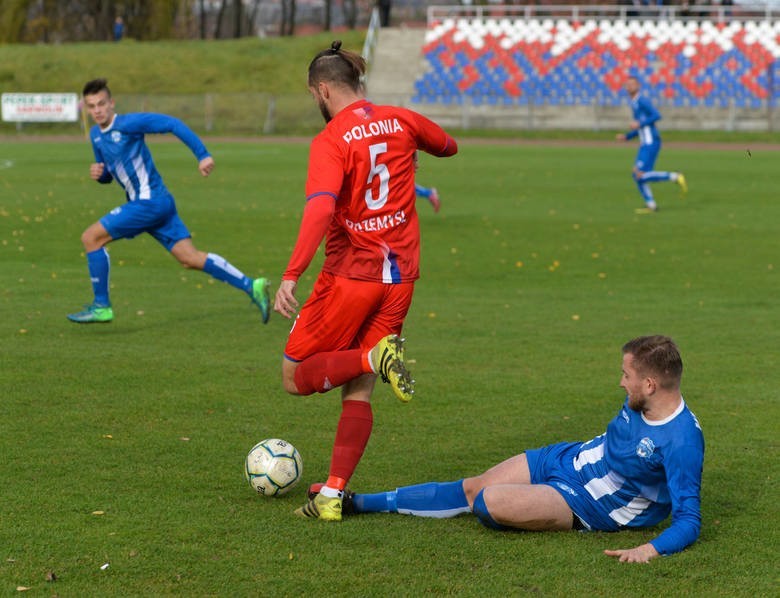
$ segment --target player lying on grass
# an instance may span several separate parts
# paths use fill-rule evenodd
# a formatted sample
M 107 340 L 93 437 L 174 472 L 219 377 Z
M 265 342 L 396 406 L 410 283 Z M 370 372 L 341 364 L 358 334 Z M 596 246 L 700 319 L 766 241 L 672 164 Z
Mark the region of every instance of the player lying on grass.
M 587 442 L 564 442 L 532 450 L 510 458 L 477 476 L 446 483 L 427 483 L 374 494 L 346 494 L 343 513 L 391 512 L 428 517 L 445 518 L 471 512 L 486 526 L 500 530 L 587 530 L 614 531 L 655 526 L 672 514 L 671 525 L 650 542 L 625 550 L 605 550 L 605 554 L 627 562 L 647 562 L 660 554 L 666 555 L 680 551 L 695 541 L 700 533 L 700 490 L 705 441 L 698 422 L 679 393 L 683 366 L 678 349 L 670 338 L 661 335 L 635 338 L 624 345 L 621 386 L 628 395 L 618 414 L 608 425 L 605 433 Z
M 85 250 L 94 296 L 93 302 L 82 311 L 66 316 L 72 321 L 80 323 L 111 322 L 113 315 L 109 294 L 110 261 L 105 246 L 114 240 L 134 237 L 145 232 L 150 234 L 186 268 L 201 270 L 245 292 L 261 311 L 263 323 L 267 323 L 270 313 L 270 299 L 267 280 L 263 278 L 249 278 L 219 255 L 198 251 L 193 244 L 190 233 L 178 214 L 174 198 L 164 184 L 154 164 L 143 136 L 153 133 L 173 133 L 190 149 L 197 159 L 199 173 L 206 178 L 214 168 L 214 161 L 201 140 L 180 120 L 163 114 L 143 113 L 116 114 L 114 100 L 104 78 L 87 82 L 83 90 L 84 104 L 95 124 L 89 132 L 96 161 L 90 167 L 90 178 L 105 185 L 115 179 L 125 191 L 126 203 L 114 209 L 84 231 L 81 238 Z

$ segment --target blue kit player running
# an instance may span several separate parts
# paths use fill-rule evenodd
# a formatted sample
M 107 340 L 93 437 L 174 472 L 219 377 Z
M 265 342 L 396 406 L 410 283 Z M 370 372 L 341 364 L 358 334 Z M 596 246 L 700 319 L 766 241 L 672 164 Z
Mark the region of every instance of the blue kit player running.
M 618 134 L 616 138 L 621 141 L 630 140 L 638 136 L 640 144 L 633 170 L 632 176 L 646 205 L 645 211 L 657 211 L 658 208 L 649 185 L 651 183 L 662 181 L 674 181 L 680 186 L 683 193 L 687 193 L 687 183 L 683 174 L 677 172 L 655 171 L 654 166 L 662 145 L 660 135 L 655 125 L 662 117 L 647 97 L 640 95 L 640 81 L 635 77 L 629 77 L 623 86 L 631 98 L 631 106 L 634 120 L 630 124 L 630 132 Z
M 421 197 L 429 201 L 435 213 L 439 212 L 441 205 L 441 201 L 437 189 L 433 187 L 428 188 L 415 183 L 415 193 L 417 197 Z
M 84 104 L 96 124 L 89 130 L 96 162 L 90 165 L 90 178 L 105 185 L 115 179 L 125 191 L 127 201 L 87 228 L 81 238 L 85 251 L 95 300 L 82 311 L 67 316 L 70 321 L 81 323 L 110 322 L 113 316 L 109 295 L 109 281 L 110 261 L 105 246 L 113 240 L 134 237 L 146 231 L 161 244 L 186 268 L 201 270 L 245 292 L 261 311 L 263 323 L 267 323 L 270 313 L 269 282 L 264 278 L 249 278 L 219 255 L 198 251 L 192 243 L 190 232 L 178 215 L 174 199 L 162 181 L 144 139 L 145 134 L 172 133 L 188 147 L 198 160 L 198 170 L 204 178 L 213 170 L 214 160 L 198 137 L 181 120 L 162 114 L 146 113 L 116 114 L 114 101 L 105 79 L 96 79 L 87 83 L 83 90 Z
M 500 530 L 583 530 L 614 531 L 655 526 L 671 515 L 671 524 L 651 541 L 629 549 L 605 550 L 605 554 L 626 562 L 646 562 L 659 555 L 668 555 L 682 550 L 698 539 L 701 524 L 700 491 L 704 452 L 704 439 L 699 423 L 684 401 L 680 389 L 683 364 L 677 347 L 669 337 L 647 336 L 634 339 L 623 345 L 622 377 L 620 384 L 627 396 L 617 415 L 607 426 L 606 432 L 587 442 L 564 442 L 532 450 L 510 458 L 477 476 L 446 483 L 427 483 L 374 494 L 346 494 L 342 513 L 392 512 L 427 517 L 444 518 L 471 512 L 486 526 Z
M 439 212 L 441 205 L 441 201 L 437 189 L 434 187 L 425 187 L 416 183 L 415 184 L 415 193 L 417 197 L 421 197 L 429 201 L 435 213 Z M 418 152 L 415 152 L 413 156 L 415 173 L 419 167 Z

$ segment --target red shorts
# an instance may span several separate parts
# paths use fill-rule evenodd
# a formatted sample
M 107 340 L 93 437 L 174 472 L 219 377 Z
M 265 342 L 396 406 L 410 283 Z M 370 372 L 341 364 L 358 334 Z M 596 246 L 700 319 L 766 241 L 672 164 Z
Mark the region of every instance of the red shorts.
M 349 279 L 323 272 L 318 277 L 311 294 L 304 304 L 293 325 L 284 353 L 286 358 L 298 362 L 316 353 L 358 348 L 370 349 L 382 338 L 390 334 L 399 334 L 412 300 L 414 283 L 387 284 Z

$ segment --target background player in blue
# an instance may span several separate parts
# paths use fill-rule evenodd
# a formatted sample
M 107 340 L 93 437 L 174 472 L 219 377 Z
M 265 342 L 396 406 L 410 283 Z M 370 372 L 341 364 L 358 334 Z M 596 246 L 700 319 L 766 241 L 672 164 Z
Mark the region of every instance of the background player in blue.
M 678 172 L 654 171 L 655 163 L 661 148 L 661 138 L 655 124 L 662 117 L 647 97 L 640 95 L 640 81 L 635 77 L 629 77 L 624 84 L 624 88 L 629 95 L 634 119 L 631 123 L 629 132 L 618 134 L 616 138 L 622 141 L 628 140 L 638 137 L 640 144 L 632 173 L 634 179 L 648 211 L 656 211 L 658 208 L 649 185 L 651 183 L 662 181 L 670 181 L 677 182 L 683 193 L 687 193 L 687 183 L 683 174 Z
M 618 414 L 608 425 L 605 433 L 588 442 L 558 443 L 512 457 L 475 477 L 444 483 L 427 483 L 375 494 L 347 494 L 342 513 L 390 512 L 440 518 L 473 512 L 485 526 L 498 529 L 547 530 L 581 529 L 607 531 L 655 526 L 672 514 L 672 524 L 650 542 L 629 549 L 605 550 L 605 554 L 627 562 L 647 562 L 660 554 L 667 555 L 684 549 L 698 538 L 701 524 L 700 491 L 704 452 L 704 439 L 699 423 L 684 401 L 680 391 L 683 364 L 677 347 L 670 338 L 658 335 L 635 338 L 623 346 L 622 378 L 620 384 L 628 395 Z
M 441 205 L 441 201 L 437 190 L 434 186 L 429 188 L 415 183 L 415 193 L 417 197 L 421 197 L 428 200 L 432 207 L 435 213 L 439 212 Z M 418 154 L 416 151 L 414 157 L 414 167 L 416 172 L 419 167 Z
M 82 311 L 66 316 L 72 321 L 80 323 L 111 322 L 113 315 L 109 295 L 109 280 L 110 262 L 105 246 L 113 240 L 134 237 L 143 232 L 149 233 L 169 251 L 185 268 L 198 269 L 245 292 L 261 311 L 263 323 L 268 322 L 270 305 L 268 282 L 265 278 L 251 279 L 218 255 L 197 250 L 192 242 L 190 233 L 178 215 L 174 199 L 165 186 L 152 160 L 143 135 L 152 133 L 172 133 L 186 145 L 198 159 L 198 170 L 204 178 L 211 173 L 215 162 L 200 139 L 180 120 L 166 115 L 149 113 L 116 114 L 114 101 L 105 79 L 96 79 L 87 83 L 83 89 L 84 104 L 96 124 L 89 130 L 96 162 L 90 165 L 90 178 L 106 185 L 115 179 L 125 191 L 127 201 L 87 228 L 81 238 L 86 254 L 94 295 L 94 301 Z
M 415 183 L 415 192 L 416 196 L 421 197 L 429 201 L 435 213 L 439 212 L 441 205 L 441 201 L 437 189 L 434 187 L 425 187 Z

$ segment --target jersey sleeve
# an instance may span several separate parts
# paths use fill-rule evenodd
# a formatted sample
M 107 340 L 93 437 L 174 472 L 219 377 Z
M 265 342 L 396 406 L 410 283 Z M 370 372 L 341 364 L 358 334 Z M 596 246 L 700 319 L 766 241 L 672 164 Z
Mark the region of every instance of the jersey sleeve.
M 627 141 L 632 139 L 638 136 L 638 129 L 632 129 L 625 134 L 625 138 Z
M 661 119 L 661 116 L 657 109 L 653 106 L 649 99 L 645 97 L 639 97 L 640 115 L 638 119 L 641 126 L 651 125 Z
M 99 134 L 99 129 L 97 126 L 93 128 L 91 133 L 93 154 L 95 158 L 96 163 L 105 163 L 105 160 L 100 149 L 93 139 Z M 101 176 L 97 181 L 98 183 L 105 184 L 112 183 L 113 177 L 106 167 Z
M 122 125 L 127 132 L 145 134 L 164 134 L 171 133 L 181 140 L 190 150 L 199 161 L 211 155 L 201 140 L 184 122 L 177 118 L 167 115 L 155 113 L 134 113 L 125 115 Z
M 667 473 L 667 483 L 672 503 L 672 524 L 651 542 L 660 555 L 667 555 L 681 551 L 692 543 L 699 537 L 701 525 L 700 500 L 701 477 L 703 464 L 703 447 L 699 445 L 684 445 L 679 447 L 670 455 L 665 458 L 664 467 Z
M 341 149 L 335 141 L 325 133 L 321 133 L 312 142 L 310 147 L 308 168 L 305 191 L 307 201 L 320 194 L 330 195 L 337 200 L 343 184 L 346 158 Z
M 417 127 L 417 141 L 419 149 L 437 157 L 447 157 L 455 155 L 458 150 L 457 142 L 436 123 L 424 116 L 418 113 L 413 113 L 415 122 Z
M 332 197 L 326 194 L 321 194 L 310 199 L 305 206 L 297 241 L 287 267 L 283 275 L 282 280 L 297 280 L 309 265 L 327 231 L 333 217 L 335 209 L 335 203 Z

